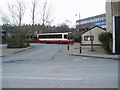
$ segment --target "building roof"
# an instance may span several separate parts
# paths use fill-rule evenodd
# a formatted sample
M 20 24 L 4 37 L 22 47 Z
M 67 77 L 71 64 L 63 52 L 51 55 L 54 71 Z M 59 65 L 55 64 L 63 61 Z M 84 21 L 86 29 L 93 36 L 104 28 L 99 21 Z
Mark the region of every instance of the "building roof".
M 78 22 L 90 19 L 95 18 L 102 16 L 106 17 L 106 14 L 102 14 L 94 16 L 93 16 L 86 18 L 75 21 Z
M 94 28 L 98 27 L 99 28 L 105 31 L 107 30 L 103 28 L 101 28 L 101 27 L 96 25 L 96 26 L 93 27 L 89 29 L 82 31 L 81 34 L 83 34 L 93 29 Z

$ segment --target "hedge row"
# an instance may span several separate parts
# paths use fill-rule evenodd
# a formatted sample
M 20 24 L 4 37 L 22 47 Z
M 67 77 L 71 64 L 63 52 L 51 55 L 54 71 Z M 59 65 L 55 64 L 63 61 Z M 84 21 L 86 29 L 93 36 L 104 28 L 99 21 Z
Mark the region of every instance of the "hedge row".
M 107 53 L 111 54 L 112 52 L 111 45 L 112 47 L 112 34 L 109 32 L 104 32 L 99 35 L 99 40 L 102 44 L 103 47 Z

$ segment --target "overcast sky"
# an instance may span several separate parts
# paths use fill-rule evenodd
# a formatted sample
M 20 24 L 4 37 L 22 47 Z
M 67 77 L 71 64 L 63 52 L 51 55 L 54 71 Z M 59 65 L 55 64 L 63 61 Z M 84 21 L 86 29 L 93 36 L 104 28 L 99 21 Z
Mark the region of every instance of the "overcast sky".
M 53 21 L 52 25 L 57 25 L 62 23 L 66 21 L 64 20 L 68 20 L 71 22 L 69 23 L 71 27 L 75 26 L 75 23 L 78 18 L 79 18 L 78 14 L 80 13 L 80 17 L 81 19 L 86 18 L 88 17 L 97 15 L 105 13 L 105 4 L 106 0 L 48 0 L 48 1 L 51 6 L 51 10 L 52 14 L 51 19 L 53 19 Z M 23 23 L 31 23 L 30 16 L 30 4 L 31 0 L 23 0 L 26 4 L 26 12 L 25 14 Z M 0 0 L 0 13 L 2 12 L 6 14 L 8 10 L 7 7 L 7 2 L 12 2 L 16 0 Z M 44 0 L 38 0 L 39 4 L 38 2 L 38 8 L 40 5 L 41 7 Z

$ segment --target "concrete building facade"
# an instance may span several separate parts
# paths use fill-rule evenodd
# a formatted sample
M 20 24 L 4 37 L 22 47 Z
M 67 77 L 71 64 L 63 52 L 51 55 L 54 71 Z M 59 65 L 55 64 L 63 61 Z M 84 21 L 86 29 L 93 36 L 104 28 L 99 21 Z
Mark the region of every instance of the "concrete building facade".
M 120 16 L 120 0 L 107 0 L 106 3 L 106 30 L 112 33 L 113 29 L 113 17 L 116 16 Z
M 120 0 L 107 0 L 106 3 L 106 29 L 107 31 L 112 33 L 113 35 L 113 41 L 112 39 L 113 43 L 112 42 L 113 46 L 112 44 L 113 48 L 113 51 L 112 49 L 113 53 L 120 54 Z

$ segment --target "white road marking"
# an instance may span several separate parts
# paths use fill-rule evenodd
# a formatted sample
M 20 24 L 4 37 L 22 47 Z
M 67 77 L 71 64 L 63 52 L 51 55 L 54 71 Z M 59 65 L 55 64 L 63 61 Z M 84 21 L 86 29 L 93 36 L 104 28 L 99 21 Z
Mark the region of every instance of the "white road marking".
M 78 59 L 74 59 L 74 61 L 78 61 Z
M 43 77 L 45 78 L 39 77 L 3 77 L 1 78 L 12 79 L 30 79 L 43 80 L 76 80 L 81 81 L 83 79 L 79 78 L 47 78 Z
M 89 59 L 86 57 L 82 58 L 85 59 Z

